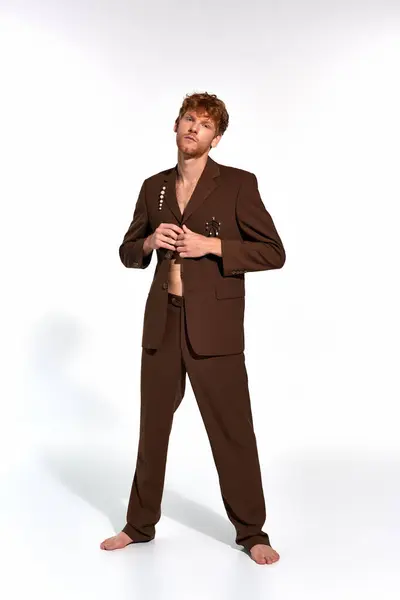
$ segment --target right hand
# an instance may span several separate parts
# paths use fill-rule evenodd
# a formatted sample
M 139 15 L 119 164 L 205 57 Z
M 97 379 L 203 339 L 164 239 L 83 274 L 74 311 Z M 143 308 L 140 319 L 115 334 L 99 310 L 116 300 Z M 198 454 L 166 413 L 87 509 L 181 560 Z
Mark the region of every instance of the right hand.
M 175 250 L 175 246 L 174 243 L 178 237 L 179 234 L 184 234 L 183 229 L 176 225 L 171 223 L 161 223 L 154 232 L 147 239 L 148 246 L 151 250 L 155 250 L 159 248 L 164 248 L 172 250 Z

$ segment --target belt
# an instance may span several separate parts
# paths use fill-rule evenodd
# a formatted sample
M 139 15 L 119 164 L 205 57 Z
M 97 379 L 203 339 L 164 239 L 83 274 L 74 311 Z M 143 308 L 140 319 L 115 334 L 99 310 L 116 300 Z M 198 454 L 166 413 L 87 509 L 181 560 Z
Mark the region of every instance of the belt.
M 182 306 L 183 300 L 183 296 L 170 293 L 169 291 L 168 293 L 168 303 L 177 306 Z

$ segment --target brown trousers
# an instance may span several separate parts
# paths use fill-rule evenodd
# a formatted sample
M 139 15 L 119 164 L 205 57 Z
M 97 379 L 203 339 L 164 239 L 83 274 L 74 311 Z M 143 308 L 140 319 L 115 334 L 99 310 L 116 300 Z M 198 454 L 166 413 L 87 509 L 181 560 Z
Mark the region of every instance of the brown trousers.
M 262 529 L 266 516 L 265 505 L 257 446 L 253 425 L 244 353 L 221 356 L 197 356 L 190 345 L 186 327 L 184 297 L 168 293 L 168 310 L 167 323 L 162 345 L 158 350 L 142 349 L 140 432 L 136 468 L 131 490 L 127 514 L 127 524 L 123 529 L 134 542 L 146 542 L 155 538 L 155 526 L 161 516 L 161 504 L 164 485 L 168 444 L 174 413 L 182 401 L 185 391 L 186 372 L 188 373 L 192 387 L 209 439 L 214 460 L 218 473 L 223 503 L 229 519 L 236 529 L 236 543 L 243 546 L 248 550 L 256 543 L 270 544 L 269 537 Z

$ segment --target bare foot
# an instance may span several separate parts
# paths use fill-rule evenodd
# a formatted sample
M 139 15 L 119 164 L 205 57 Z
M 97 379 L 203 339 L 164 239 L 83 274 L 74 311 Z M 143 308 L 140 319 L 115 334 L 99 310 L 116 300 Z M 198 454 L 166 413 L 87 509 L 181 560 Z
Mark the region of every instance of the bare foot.
M 100 544 L 100 548 L 106 550 L 110 550 L 121 549 L 134 541 L 124 532 L 122 531 L 116 535 L 106 539 Z
M 250 552 L 252 559 L 259 564 L 271 564 L 279 560 L 280 556 L 271 546 L 263 544 L 256 544 L 250 548 Z

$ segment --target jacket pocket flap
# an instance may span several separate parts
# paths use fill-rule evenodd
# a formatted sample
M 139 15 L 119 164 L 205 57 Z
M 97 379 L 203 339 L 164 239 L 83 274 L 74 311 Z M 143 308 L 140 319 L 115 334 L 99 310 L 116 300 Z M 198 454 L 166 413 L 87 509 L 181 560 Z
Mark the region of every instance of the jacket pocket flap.
M 217 283 L 216 288 L 216 297 L 219 299 L 232 298 L 243 297 L 245 294 L 244 280 L 242 279 L 227 278 Z

